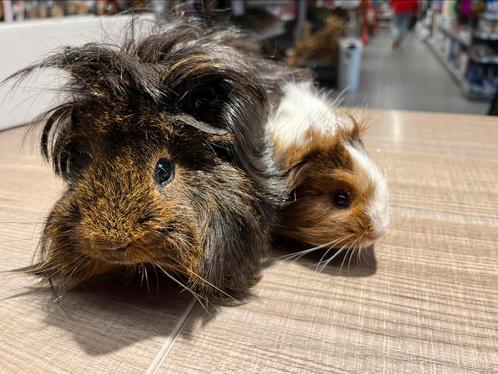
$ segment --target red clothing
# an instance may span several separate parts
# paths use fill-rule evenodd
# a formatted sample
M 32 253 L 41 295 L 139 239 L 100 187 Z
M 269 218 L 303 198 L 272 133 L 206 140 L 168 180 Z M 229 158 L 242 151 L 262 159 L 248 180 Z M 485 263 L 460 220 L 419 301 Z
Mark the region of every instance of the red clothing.
M 395 14 L 406 13 L 416 14 L 418 10 L 418 0 L 390 0 L 390 5 L 392 9 Z

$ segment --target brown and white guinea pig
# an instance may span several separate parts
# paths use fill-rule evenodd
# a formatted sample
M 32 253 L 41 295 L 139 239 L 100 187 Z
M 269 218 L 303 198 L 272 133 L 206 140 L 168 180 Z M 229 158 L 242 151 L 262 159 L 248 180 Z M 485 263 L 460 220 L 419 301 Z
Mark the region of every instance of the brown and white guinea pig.
M 273 142 L 274 154 L 287 176 L 287 182 L 291 191 L 288 204 L 282 209 L 280 223 L 277 235 L 302 247 L 364 248 L 372 244 L 385 233 L 388 222 L 388 190 L 384 176 L 366 153 L 361 139 L 362 125 L 345 112 L 336 107 L 326 95 L 317 91 L 309 81 L 300 83 L 288 83 L 283 89 L 283 98 L 267 125 L 267 134 Z
M 29 273 L 45 277 L 58 295 L 101 273 L 140 271 L 153 268 L 183 282 L 185 287 L 207 298 L 229 295 L 235 297 L 243 295 L 254 280 L 267 249 L 269 225 L 280 202 L 282 189 L 271 175 L 271 161 L 264 157 L 264 128 L 268 113 L 268 94 L 279 85 L 280 71 L 272 65 L 230 46 L 232 39 L 238 36 L 232 31 L 207 30 L 190 21 L 176 20 L 149 36 L 114 47 L 107 44 L 90 44 L 80 47 L 67 47 L 39 63 L 17 72 L 9 79 L 21 79 L 42 68 L 57 68 L 69 74 L 69 82 L 64 89 L 69 99 L 45 113 L 41 142 L 42 154 L 66 183 L 66 189 L 49 214 L 41 238 L 41 256 L 39 262 L 28 268 Z

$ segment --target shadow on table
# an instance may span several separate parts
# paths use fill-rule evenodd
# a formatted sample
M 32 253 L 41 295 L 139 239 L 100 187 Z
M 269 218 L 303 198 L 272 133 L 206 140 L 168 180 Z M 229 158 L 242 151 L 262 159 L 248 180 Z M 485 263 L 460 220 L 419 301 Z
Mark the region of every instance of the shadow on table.
M 354 249 L 340 251 L 336 248 L 329 251 L 325 248 L 316 250 L 302 256 L 294 256 L 298 251 L 291 251 L 282 247 L 278 247 L 274 249 L 272 254 L 275 261 L 292 261 L 303 266 L 308 268 L 313 271 L 319 271 L 323 274 L 327 274 L 333 276 L 356 277 L 366 277 L 374 275 L 377 270 L 377 259 L 376 261 L 374 246 L 370 246 L 359 251 Z
M 374 275 L 377 270 L 377 261 L 375 255 L 374 247 L 372 246 L 361 250 L 360 256 L 356 250 L 352 250 L 338 254 L 336 249 L 328 252 L 325 250 L 317 250 L 302 257 L 294 262 L 307 268 L 313 272 L 317 271 L 316 264 L 322 260 L 329 259 L 336 254 L 332 261 L 325 266 L 320 272 L 327 275 L 333 276 L 352 277 L 368 277 Z M 262 276 L 264 277 L 264 269 L 268 269 L 278 261 L 293 261 L 291 260 L 283 260 L 282 257 L 295 253 L 281 247 L 272 249 L 271 257 L 263 266 Z M 190 323 L 182 329 L 181 333 L 182 337 L 189 338 L 196 330 L 198 326 L 194 323 Z M 198 306 L 191 316 L 193 321 L 202 316 L 203 312 Z M 249 295 L 247 299 L 249 302 L 253 296 Z
M 192 296 L 166 278 L 159 277 L 149 281 L 149 287 L 136 280 L 126 284 L 116 280 L 106 279 L 86 284 L 68 292 L 57 301 L 49 288 L 42 287 L 30 289 L 0 300 L 4 302 L 9 299 L 21 299 L 21 305 L 27 303 L 40 305 L 40 312 L 44 314 L 42 320 L 45 325 L 67 332 L 86 354 L 93 356 L 105 355 L 158 336 L 161 342 L 172 333 L 179 320 L 185 317 L 185 313 L 192 301 Z M 206 313 L 197 301 L 194 308 L 203 311 L 190 314 L 189 318 L 205 324 L 217 314 L 217 308 L 209 306 Z
M 191 305 L 193 297 L 167 278 L 158 274 L 157 278 L 149 276 L 149 287 L 140 279 L 134 279 L 126 283 L 119 279 L 107 279 L 89 283 L 68 292 L 59 300 L 55 302 L 53 292 L 47 288 L 35 288 L 1 300 L 16 298 L 22 299 L 22 303 L 39 304 L 44 314 L 43 321 L 46 325 L 68 332 L 84 352 L 92 356 L 105 355 L 155 337 L 163 339 L 170 336 Z M 333 276 L 365 277 L 375 274 L 377 265 L 373 248 L 366 248 L 363 252 L 358 263 L 355 251 L 338 255 L 320 272 Z M 181 331 L 182 337 L 189 339 L 199 325 L 204 325 L 217 315 L 219 307 L 211 305 L 205 311 L 198 301 L 188 317 L 189 324 Z M 295 262 L 315 272 L 316 264 L 320 261 L 335 254 L 331 251 L 324 257 L 326 251 L 314 251 Z M 287 250 L 275 249 L 272 254 L 273 258 L 263 266 L 269 267 L 281 257 L 293 253 Z M 253 297 L 249 295 L 239 303 L 248 301 Z

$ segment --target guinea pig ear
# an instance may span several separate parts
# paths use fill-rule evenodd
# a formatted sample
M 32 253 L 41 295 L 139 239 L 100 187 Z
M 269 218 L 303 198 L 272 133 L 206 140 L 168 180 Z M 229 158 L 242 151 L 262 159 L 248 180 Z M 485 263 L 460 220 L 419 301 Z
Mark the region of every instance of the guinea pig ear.
M 162 77 L 161 85 L 166 88 L 162 91 L 174 93 L 165 104 L 168 112 L 183 113 L 211 126 L 235 133 L 244 129 L 249 130 L 261 122 L 266 114 L 267 104 L 267 94 L 261 82 L 247 66 L 240 67 L 242 56 L 231 50 L 227 50 L 226 56 L 221 57 L 220 53 L 202 54 L 186 57 L 176 62 Z
M 179 115 L 173 116 L 172 120 L 174 124 L 175 123 L 186 125 L 196 128 L 196 129 L 209 135 L 218 135 L 220 136 L 228 134 L 228 131 L 223 129 L 212 126 L 210 124 L 200 121 L 190 115 L 182 114 Z
M 306 165 L 313 156 L 318 153 L 319 150 L 312 145 L 304 147 L 295 145 L 297 146 L 292 146 L 284 153 L 280 157 L 279 163 L 287 170 L 291 171 L 295 169 L 299 169 Z M 277 149 L 277 153 L 279 152 Z
M 66 178 L 70 172 L 76 172 L 79 166 L 86 162 L 90 155 L 86 152 L 81 152 L 78 142 L 73 135 L 74 122 L 76 121 L 75 114 L 80 103 L 76 101 L 71 101 L 59 105 L 40 115 L 33 120 L 33 127 L 39 123 L 43 123 L 40 140 L 40 150 L 43 157 L 46 161 L 50 163 L 56 175 Z
M 212 126 L 228 130 L 232 130 L 241 125 L 230 122 L 233 119 L 243 120 L 249 116 L 248 110 L 254 111 L 251 115 L 256 115 L 264 109 L 265 98 L 265 93 L 257 87 L 243 82 L 244 77 L 237 77 L 237 74 L 230 78 L 225 77 L 221 74 L 214 72 L 207 72 L 207 76 L 192 77 L 181 82 L 174 88 L 178 95 L 174 105 L 180 113 L 185 113 L 199 120 Z M 234 79 L 240 79 L 240 82 L 234 82 Z
M 304 162 L 295 165 L 287 171 L 287 178 L 288 184 L 291 190 L 294 190 L 302 184 L 305 180 L 307 175 L 307 171 L 308 171 L 310 167 L 309 163 Z
M 200 121 L 189 115 L 182 114 L 180 115 L 176 115 L 169 119 L 173 124 L 193 127 L 206 135 L 204 138 L 204 142 L 217 157 L 222 160 L 230 163 L 234 161 L 233 154 L 233 144 L 234 142 L 233 135 L 226 130 L 212 126 L 206 123 Z
M 56 175 L 64 175 L 68 168 L 69 155 L 67 148 L 70 140 L 69 131 L 72 121 L 73 103 L 64 103 L 42 114 L 35 119 L 34 123 L 40 122 L 44 122 L 40 140 L 40 148 L 43 158 L 51 164 Z
M 369 124 L 367 121 L 363 120 L 358 121 L 351 113 L 345 113 L 349 118 L 351 122 L 351 127 L 347 127 L 342 130 L 341 136 L 348 141 L 353 143 L 358 142 L 362 144 L 361 136 L 368 130 Z
M 221 122 L 222 113 L 225 107 L 228 95 L 230 90 L 227 84 L 223 82 L 214 82 L 211 84 L 198 84 L 193 82 L 189 82 L 186 87 L 181 87 L 179 98 L 174 105 L 182 112 L 187 113 L 193 117 L 205 123 L 209 123 L 216 126 L 223 126 Z

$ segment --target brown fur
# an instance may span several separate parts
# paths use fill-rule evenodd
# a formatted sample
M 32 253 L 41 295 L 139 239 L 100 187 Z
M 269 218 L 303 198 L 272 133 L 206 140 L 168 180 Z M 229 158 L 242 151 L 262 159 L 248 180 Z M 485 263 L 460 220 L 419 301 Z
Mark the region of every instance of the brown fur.
M 344 23 L 340 18 L 333 16 L 328 17 L 324 26 L 319 30 L 313 34 L 311 34 L 309 23 L 305 23 L 304 34 L 302 40 L 298 40 L 295 47 L 291 51 L 288 62 L 289 66 L 293 67 L 301 65 L 305 63 L 321 61 L 322 63 L 324 58 L 330 61 L 335 66 L 338 54 L 338 38 L 342 35 L 344 28 Z
M 280 146 L 276 145 L 276 154 L 280 153 L 281 161 L 288 173 L 288 183 L 292 190 L 290 201 L 281 211 L 281 222 L 278 233 L 282 237 L 292 240 L 302 246 L 317 246 L 327 244 L 338 238 L 345 238 L 336 244 L 340 246 L 354 247 L 364 240 L 368 240 L 372 234 L 373 227 L 366 212 L 366 205 L 370 202 L 375 188 L 355 165 L 349 153 L 345 147 L 347 143 L 354 144 L 358 147 L 362 147 L 360 136 L 365 126 L 353 120 L 353 126 L 349 128 L 342 128 L 333 136 L 327 136 L 313 130 L 307 132 L 305 145 L 294 146 L 290 148 L 284 154 Z M 331 200 L 332 193 L 339 190 L 349 191 L 352 201 L 351 206 L 347 209 L 336 208 Z
M 292 169 L 298 166 L 306 160 L 309 155 L 322 151 L 328 151 L 333 148 L 341 142 L 358 143 L 363 147 L 361 136 L 367 129 L 367 124 L 363 122 L 357 122 L 353 116 L 348 115 L 351 121 L 351 127 L 342 128 L 338 128 L 334 136 L 325 136 L 313 127 L 311 127 L 306 131 L 304 140 L 302 144 L 285 147 L 280 144 L 278 138 L 274 140 L 274 154 L 285 169 Z M 343 158 L 341 162 L 348 162 L 349 156 L 348 159 Z M 344 166 L 351 168 L 352 164 L 345 164 Z
M 49 214 L 42 237 L 40 261 L 28 269 L 29 273 L 46 277 L 58 295 L 101 273 L 145 271 L 149 268 L 166 273 L 200 296 L 214 298 L 244 295 L 256 276 L 267 249 L 269 225 L 273 222 L 274 210 L 282 201 L 285 188 L 273 171 L 272 160 L 264 155 L 263 127 L 268 111 L 269 94 L 278 92 L 283 73 L 277 67 L 229 46 L 236 35 L 233 31 L 205 30 L 190 21 L 170 20 L 167 26 L 142 40 L 132 40 L 121 46 L 91 44 L 81 47 L 68 47 L 37 64 L 20 71 L 11 78 L 22 78 L 41 68 L 53 67 L 65 70 L 71 77 L 66 90 L 70 94 L 67 101 L 46 113 L 41 145 L 43 154 L 67 183 L 67 189 Z M 165 186 L 158 185 L 153 171 L 159 158 L 168 158 L 175 166 L 175 178 Z

